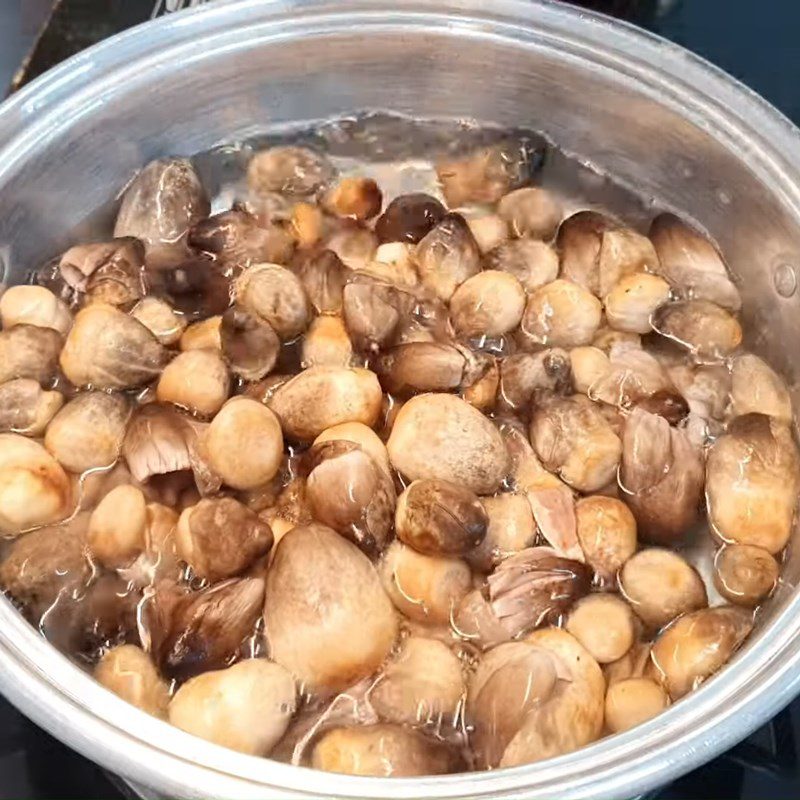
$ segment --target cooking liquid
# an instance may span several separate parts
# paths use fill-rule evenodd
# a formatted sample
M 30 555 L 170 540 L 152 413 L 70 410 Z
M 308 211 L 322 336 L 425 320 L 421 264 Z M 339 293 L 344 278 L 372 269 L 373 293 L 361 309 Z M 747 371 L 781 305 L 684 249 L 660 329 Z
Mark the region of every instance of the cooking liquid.
M 300 129 L 285 129 L 245 142 L 231 143 L 193 156 L 192 160 L 212 200 L 212 215 L 248 198 L 244 171 L 252 154 L 266 146 L 289 143 L 307 145 L 327 154 L 341 175 L 366 175 L 375 179 L 383 192 L 383 208 L 397 195 L 422 191 L 443 200 L 432 162 L 443 154 L 452 154 L 509 134 L 543 142 L 536 132 L 499 130 L 463 122 L 421 122 L 382 113 L 343 118 Z M 152 590 L 137 591 L 124 577 L 102 576 L 107 583 L 98 615 L 86 617 L 79 612 L 100 578 L 99 568 L 91 570 L 87 584 L 64 590 L 53 604 L 43 609 L 32 605 L 21 609 L 52 643 L 84 667 L 90 668 L 107 648 L 125 641 L 148 641 L 149 634 L 142 609 Z M 654 198 L 643 198 L 579 160 L 550 145 L 536 183 L 556 195 L 563 205 L 566 216 L 578 210 L 591 209 L 614 216 L 643 233 L 657 211 Z M 318 723 L 316 710 L 343 724 L 378 720 L 369 704 L 369 690 L 375 678 L 361 683 L 329 705 L 308 697 L 274 756 L 298 762 L 304 751 L 296 742 L 309 741 Z M 715 543 L 705 520 L 689 532 L 679 550 L 702 574 L 711 606 L 723 602 L 712 582 Z M 76 229 L 74 243 L 111 238 L 118 200 L 112 200 Z M 467 765 L 473 762 L 467 744 L 462 702 L 457 718 L 436 720 L 428 732 L 461 748 Z M 478 657 L 475 648 L 450 630 L 425 630 L 426 635 L 445 638 L 456 647 L 466 670 L 472 669 Z M 285 344 L 275 373 L 296 372 L 301 368 L 298 342 Z M 247 656 L 266 653 L 260 624 L 242 647 L 241 654 Z M 291 452 L 282 473 L 284 486 L 295 476 L 298 452 Z M 405 621 L 401 630 L 404 637 L 425 628 L 417 622 Z M 486 349 L 501 353 L 508 352 L 508 342 L 486 342 Z M 272 502 L 280 486 L 271 486 L 264 502 Z M 202 586 L 186 571 L 185 578 L 195 588 Z M 62 378 L 58 386 L 69 393 L 70 388 Z M 153 392 L 136 392 L 145 401 Z M 397 476 L 398 492 L 404 482 Z M 77 618 L 80 630 L 73 630 Z

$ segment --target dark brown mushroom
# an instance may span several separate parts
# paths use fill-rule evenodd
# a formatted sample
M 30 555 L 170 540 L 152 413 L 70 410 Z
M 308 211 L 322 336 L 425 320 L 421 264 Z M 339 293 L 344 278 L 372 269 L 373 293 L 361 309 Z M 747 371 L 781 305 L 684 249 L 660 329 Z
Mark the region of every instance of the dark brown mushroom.
M 233 306 L 223 314 L 220 329 L 220 335 L 223 354 L 234 373 L 249 381 L 259 380 L 268 374 L 274 367 L 280 350 L 280 340 L 270 323 L 241 306 Z
M 540 395 L 552 393 L 562 394 L 571 391 L 571 369 L 569 353 L 559 348 L 551 348 L 535 353 L 518 353 L 500 360 L 500 377 L 498 401 L 501 406 L 511 411 L 527 414 L 532 402 Z
M 157 271 L 151 271 L 149 276 L 154 285 L 154 289 L 166 295 L 175 309 L 188 320 L 198 320 L 223 313 L 231 303 L 231 290 L 230 281 L 217 263 L 206 255 L 188 257 Z
M 375 349 L 388 342 L 394 334 L 402 317 L 402 311 L 408 304 L 403 293 L 390 286 L 363 276 L 344 286 L 342 307 L 345 324 L 352 340 L 356 346 L 366 349 Z
M 273 544 L 273 536 L 270 526 L 245 506 L 232 498 L 223 497 L 202 499 L 199 503 L 184 510 L 179 519 L 176 535 L 177 553 L 192 569 L 196 575 L 213 583 L 240 574 L 258 558 L 268 553 Z
M 446 215 L 446 209 L 438 200 L 424 193 L 414 193 L 397 196 L 387 207 L 376 223 L 375 231 L 381 243 L 397 241 L 417 243 Z
M 253 634 L 262 611 L 264 596 L 264 580 L 259 578 L 235 578 L 199 591 L 186 593 L 172 583 L 163 582 L 156 587 L 155 593 L 144 609 L 145 619 L 152 639 L 152 652 L 163 673 L 169 677 L 184 680 L 202 672 L 227 666 L 238 656 L 242 647 Z
M 481 252 L 465 220 L 460 214 L 448 213 L 418 243 L 415 254 L 418 270 L 423 286 L 432 291 L 437 298 L 445 302 L 449 301 L 458 286 L 481 270 Z

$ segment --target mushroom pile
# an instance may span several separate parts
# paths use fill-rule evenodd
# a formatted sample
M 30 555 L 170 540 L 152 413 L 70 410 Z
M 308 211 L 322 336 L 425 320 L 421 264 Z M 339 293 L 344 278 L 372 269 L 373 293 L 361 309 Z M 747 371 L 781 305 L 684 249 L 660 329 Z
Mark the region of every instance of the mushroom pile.
M 378 183 L 305 146 L 277 145 L 253 153 L 235 205 L 216 214 L 192 160 L 167 158 L 148 164 L 124 191 L 112 238 L 76 245 L 0 299 L 0 514 L 2 587 L 44 634 L 127 702 L 191 734 L 244 753 L 355 775 L 410 776 L 514 766 L 562 754 L 646 721 L 714 675 L 746 640 L 759 605 L 773 592 L 793 525 L 800 473 L 788 387 L 764 360 L 743 350 L 739 293 L 716 246 L 693 226 L 671 214 L 658 214 L 646 234 L 593 209 L 566 215 L 557 192 L 536 186 L 541 155 L 513 137 L 438 160 L 432 191 L 385 198 Z M 713 537 L 716 555 L 708 582 L 683 554 L 698 537 Z

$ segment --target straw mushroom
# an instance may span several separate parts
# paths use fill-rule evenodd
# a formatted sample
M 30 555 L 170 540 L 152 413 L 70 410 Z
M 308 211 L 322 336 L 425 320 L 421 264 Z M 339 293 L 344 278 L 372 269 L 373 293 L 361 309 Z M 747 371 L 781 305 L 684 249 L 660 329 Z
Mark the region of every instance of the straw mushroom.
M 500 366 L 500 377 L 498 402 L 512 412 L 526 414 L 536 398 L 553 393 L 563 393 L 571 388 L 571 371 L 570 358 L 566 351 L 559 348 L 548 348 L 535 353 L 516 353 L 502 359 Z
M 10 286 L 0 298 L 0 319 L 5 330 L 19 324 L 24 324 L 53 329 L 63 336 L 67 334 L 72 322 L 71 314 L 65 303 L 45 287 L 30 285 Z
M 761 547 L 774 555 L 781 551 L 791 536 L 800 478 L 800 457 L 789 428 L 775 419 L 762 414 L 751 413 L 737 418 L 730 424 L 726 433 L 718 438 L 708 454 L 706 466 L 706 494 L 709 517 L 715 531 L 724 541 Z
M 521 331 L 532 343 L 567 348 L 590 344 L 600 325 L 602 308 L 600 300 L 577 284 L 562 279 L 558 279 L 535 290 L 529 297 L 521 322 Z
M 773 556 L 761 548 L 749 545 L 734 545 L 725 546 L 717 551 L 714 560 L 714 585 L 723 597 L 733 604 L 748 607 L 756 606 L 772 592 L 779 578 L 780 566 Z
M 743 334 L 740 324 L 732 314 L 721 307 L 705 300 L 691 300 L 663 305 L 654 313 L 652 324 L 656 331 L 685 347 L 701 361 L 713 361 L 723 359 L 741 344 Z
M 322 204 L 326 210 L 338 217 L 348 217 L 363 221 L 371 218 L 380 213 L 382 202 L 382 193 L 377 183 L 372 178 L 358 177 L 346 177 L 341 179 L 325 193 L 322 199 Z
M 291 674 L 281 666 L 266 660 L 251 658 L 229 667 L 194 677 L 178 689 L 168 708 L 169 721 L 178 728 L 219 745 L 250 755 L 267 756 L 286 731 L 297 704 L 297 694 Z
M 228 401 L 214 418 L 206 431 L 205 438 L 206 452 L 210 466 L 228 486 L 241 490 L 251 489 L 267 483 L 277 474 L 283 455 L 283 438 L 279 421 L 271 410 L 255 400 L 244 397 L 235 397 Z
M 316 311 L 321 314 L 332 314 L 339 313 L 342 308 L 342 294 L 347 278 L 347 269 L 337 255 L 329 250 L 325 250 L 320 253 L 309 257 L 302 265 L 299 274 L 304 290 L 310 302 Z
M 378 282 L 370 278 L 363 278 L 347 284 L 344 288 L 342 298 L 342 308 L 345 325 L 350 336 L 356 345 L 366 349 L 375 349 L 387 343 L 395 333 L 401 318 L 401 311 L 405 305 L 400 294 L 395 288 Z
M 620 571 L 619 578 L 621 590 L 635 612 L 648 626 L 658 629 L 662 627 L 681 615 L 707 606 L 707 594 L 702 579 L 695 569 L 678 553 L 660 548 L 649 548 L 640 551 L 627 560 Z
M 131 311 L 131 315 L 151 331 L 162 345 L 169 346 L 177 344 L 181 339 L 187 325 L 185 318 L 177 313 L 165 300 L 153 296 L 149 296 L 142 299 Z
M 329 315 L 315 317 L 303 338 L 301 362 L 304 367 L 317 366 L 349 367 L 353 360 L 353 346 L 346 327 L 341 317 Z
M 606 319 L 610 327 L 627 332 L 645 334 L 651 331 L 651 318 L 655 311 L 670 298 L 670 285 L 660 276 L 642 272 L 623 277 L 604 298 Z
M 517 278 L 527 293 L 532 292 L 541 287 L 556 280 L 559 270 L 559 256 L 552 247 L 541 240 L 529 238 L 522 238 L 504 242 L 487 253 L 486 258 L 487 266 L 491 269 L 507 272 Z
M 616 498 L 597 495 L 583 498 L 576 503 L 575 510 L 577 525 L 577 536 L 586 561 L 605 585 L 611 583 L 619 570 L 636 551 L 637 545 L 637 531 L 635 518 L 625 503 Z
M 221 331 L 222 316 L 216 315 L 189 325 L 180 337 L 179 345 L 180 351 L 186 351 L 196 349 L 222 350 Z
M 404 242 L 417 243 L 445 216 L 446 210 L 439 201 L 429 195 L 421 193 L 414 193 L 399 196 L 390 202 L 376 224 L 375 230 L 380 242 Z
M 635 636 L 634 620 L 630 606 L 614 594 L 590 594 L 579 600 L 570 611 L 564 628 L 579 641 L 599 664 L 606 664 L 621 658 L 632 646 Z
M 466 220 L 482 254 L 486 256 L 507 241 L 509 237 L 509 231 L 507 222 L 497 214 L 477 212 L 466 216 Z
M 0 432 L 12 432 L 32 436 L 40 436 L 63 404 L 65 399 L 60 392 L 43 390 L 37 381 L 25 378 L 19 378 L 0 384 Z
M 13 327 L 0 332 L 0 384 L 19 378 L 34 380 L 42 384 L 50 382 L 55 375 L 58 365 L 59 353 L 62 348 L 62 336 L 56 331 L 49 328 L 25 324 L 18 324 Z
M 120 485 L 110 491 L 100 502 L 90 516 L 87 541 L 89 551 L 100 564 L 111 569 L 128 565 L 141 553 L 145 546 L 146 512 L 146 502 L 141 489 L 131 485 Z
M 248 166 L 247 180 L 250 190 L 257 195 L 263 195 L 275 192 L 287 195 L 305 196 L 314 194 L 332 179 L 335 170 L 328 159 L 308 148 L 296 146 L 275 146 L 256 152 Z
M 537 529 L 533 516 L 530 503 L 524 494 L 501 493 L 494 496 L 481 498 L 481 503 L 485 511 L 487 521 L 486 532 L 482 542 L 464 557 L 474 569 L 487 573 L 503 560 L 534 544 L 537 534 Z
M 71 510 L 73 498 L 71 482 L 61 466 L 42 445 L 24 436 L 13 433 L 0 434 L 0 532 L 15 536 L 31 528 L 54 523 L 65 518 Z
M 369 559 L 356 547 L 330 528 L 316 524 L 294 527 L 278 542 L 268 574 L 265 609 L 266 637 L 273 658 L 288 669 L 310 692 L 342 690 L 377 669 L 391 649 L 397 634 L 397 623 L 391 604 Z M 310 562 L 316 566 L 312 571 L 307 568 Z
M 394 423 L 387 445 L 392 465 L 409 480 L 436 478 L 461 485 L 477 494 L 489 494 L 496 490 L 507 470 L 508 458 L 503 439 L 488 419 L 462 399 L 446 394 L 428 394 L 414 397 L 402 407 Z
M 605 722 L 611 733 L 620 733 L 643 723 L 667 708 L 669 704 L 668 696 L 659 684 L 647 678 L 631 678 L 614 683 L 607 691 L 605 702 Z
M 759 413 L 768 415 L 788 424 L 792 421 L 793 415 L 790 396 L 784 380 L 761 359 L 751 354 L 744 354 L 734 359 L 731 371 L 731 395 L 732 412 L 736 417 L 751 413 Z
M 260 519 L 258 515 L 233 498 L 203 498 L 198 504 L 185 509 L 181 514 L 177 526 L 175 538 L 178 556 L 192 568 L 194 574 L 213 583 L 240 574 L 258 558 L 268 553 L 273 544 L 273 535 L 269 525 Z
M 388 350 L 377 359 L 375 368 L 384 388 L 392 394 L 406 394 L 436 391 L 440 392 L 457 389 L 463 382 L 466 365 L 465 357 L 460 349 L 450 344 L 431 342 L 410 342 L 397 345 Z
M 180 353 L 165 367 L 157 384 L 156 395 L 159 401 L 172 403 L 202 416 L 212 416 L 222 407 L 230 392 L 230 378 L 225 362 L 216 350 L 195 349 Z
M 317 445 L 330 441 L 347 441 L 356 444 L 374 460 L 387 474 L 391 474 L 388 452 L 385 445 L 374 431 L 364 423 L 352 422 L 338 424 L 326 429 L 314 440 L 313 445 Z
M 497 208 L 498 213 L 508 224 L 513 234 L 519 237 L 527 236 L 547 241 L 553 237 L 563 216 L 562 206 L 551 193 L 538 187 L 524 187 L 511 192 L 500 199 Z
M 160 676 L 150 657 L 140 648 L 134 645 L 124 644 L 112 648 L 103 655 L 94 670 L 94 676 L 99 683 L 139 709 L 158 718 L 166 718 L 167 707 L 170 700 L 168 685 Z
M 453 324 L 457 332 L 464 336 L 499 336 L 513 330 L 519 324 L 525 307 L 526 297 L 524 289 L 518 280 L 510 273 L 494 270 L 485 270 L 468 279 L 456 289 L 450 301 L 450 311 Z
M 309 304 L 301 281 L 293 272 L 279 265 L 266 263 L 254 265 L 245 271 L 235 283 L 235 295 L 237 303 L 268 322 L 282 340 L 293 339 L 305 330 L 309 322 Z

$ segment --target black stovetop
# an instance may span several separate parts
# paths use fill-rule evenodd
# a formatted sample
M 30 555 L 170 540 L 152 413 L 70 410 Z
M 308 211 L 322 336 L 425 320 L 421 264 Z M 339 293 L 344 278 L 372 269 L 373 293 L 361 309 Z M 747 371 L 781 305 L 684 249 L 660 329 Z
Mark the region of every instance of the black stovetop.
M 800 61 L 800 2 L 793 0 L 588 0 L 584 4 L 626 17 L 706 57 L 763 95 L 800 125 L 800 90 L 796 79 Z M 726 754 L 652 795 L 660 800 L 753 800 L 800 797 L 800 699 L 752 736 Z M 116 781 L 33 725 L 0 698 L 0 800 L 52 800 L 116 800 L 125 797 Z M 97 40 L 151 17 L 155 7 L 162 9 L 199 4 L 197 0 L 60 0 L 24 69 L 18 74 L 17 85 L 23 84 L 62 59 Z M 29 0 L 40 5 L 44 0 Z

